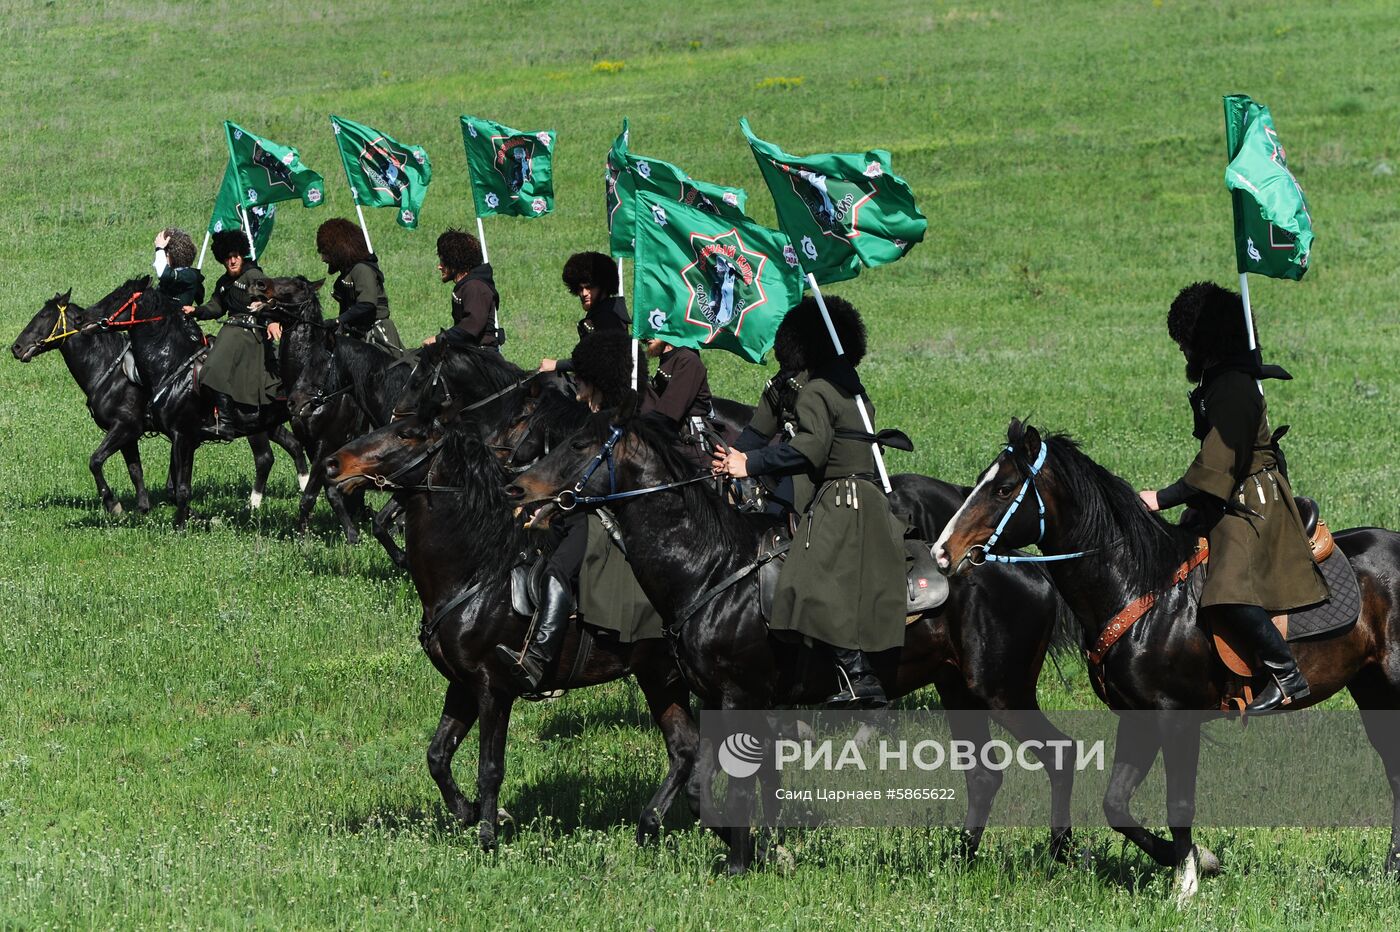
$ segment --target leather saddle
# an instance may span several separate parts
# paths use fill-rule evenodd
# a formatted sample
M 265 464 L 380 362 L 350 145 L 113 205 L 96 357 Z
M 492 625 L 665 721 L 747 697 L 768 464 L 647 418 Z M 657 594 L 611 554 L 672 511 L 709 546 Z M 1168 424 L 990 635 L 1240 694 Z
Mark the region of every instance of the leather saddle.
M 905 539 L 906 616 L 909 623 L 919 615 L 941 606 L 947 599 L 949 592 L 949 581 L 938 569 L 929 547 L 923 540 Z M 775 528 L 766 532 L 760 543 L 758 556 L 762 564 L 759 569 L 760 607 L 764 620 L 771 620 L 777 584 L 786 555 L 785 549 L 791 540 L 784 528 Z

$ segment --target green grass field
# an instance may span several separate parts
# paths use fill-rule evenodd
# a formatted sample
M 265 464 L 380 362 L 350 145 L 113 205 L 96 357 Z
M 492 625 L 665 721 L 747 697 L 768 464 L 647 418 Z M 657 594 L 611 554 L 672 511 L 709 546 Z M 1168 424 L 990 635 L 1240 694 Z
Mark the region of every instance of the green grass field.
M 434 276 L 436 232 L 474 221 L 456 117 L 464 111 L 558 134 L 556 214 L 540 221 L 486 221 L 515 361 L 568 352 L 577 308 L 557 280 L 569 252 L 604 247 L 602 156 L 627 114 L 634 151 L 674 161 L 703 180 L 746 185 L 754 217 L 772 225 L 774 212 L 736 120 L 795 153 L 887 147 L 930 220 L 929 238 L 904 261 L 834 288 L 864 311 L 873 340 L 865 375 L 883 425 L 904 427 L 920 446 L 891 465 L 966 483 L 992 456 L 1012 414 L 1079 436 L 1094 457 L 1140 485 L 1169 482 L 1192 456 L 1180 358 L 1165 336 L 1165 310 L 1178 287 L 1204 277 L 1234 285 L 1220 95 L 1243 91 L 1270 105 L 1316 219 L 1315 266 L 1304 283 L 1253 282 L 1265 352 L 1297 377 L 1268 387 L 1274 423 L 1286 423 L 1295 486 L 1322 501 L 1331 526 L 1400 525 L 1396 439 L 1400 208 L 1400 26 L 1392 3 L 1031 2 L 786 4 L 527 2 L 434 5 L 74 2 L 17 0 L 0 16 L 0 107 L 12 147 L 0 170 L 0 327 L 7 342 L 56 289 L 89 303 L 149 265 L 152 236 L 168 223 L 202 232 L 223 167 L 223 118 L 290 145 L 327 178 L 328 204 L 313 212 L 287 205 L 264 264 L 271 274 L 320 274 L 312 237 L 322 219 L 353 214 L 326 117 L 339 112 L 429 148 L 436 169 L 420 232 L 400 231 L 387 210 L 369 216 L 400 330 L 415 342 L 446 321 L 448 293 Z M 56 354 L 21 365 L 6 356 L 0 383 L 0 927 L 760 927 L 1081 928 L 1378 927 L 1395 923 L 1400 891 L 1380 877 L 1385 831 L 1201 830 L 1227 869 L 1182 913 L 1171 902 L 1170 879 L 1100 826 L 1083 826 L 1079 840 L 1099 857 L 1093 871 L 1051 867 L 1040 830 L 992 829 L 977 864 L 949 861 L 955 831 L 813 831 L 788 839 L 796 867 L 729 881 L 716 873 L 721 846 L 677 811 L 659 848 L 636 849 L 632 822 L 665 767 L 637 689 L 621 683 L 516 710 L 502 801 L 518 823 L 493 855 L 445 820 L 422 758 L 444 685 L 417 649 L 417 596 L 374 544 L 346 547 L 322 503 L 312 537 L 294 540 L 294 472 L 281 457 L 263 510 L 246 511 L 252 463 L 245 444 L 203 449 L 195 470 L 195 506 L 209 518 L 175 534 L 164 501 L 147 517 L 108 518 L 99 507 L 85 461 L 100 437 Z M 1045 705 L 1093 707 L 1081 662 L 1041 682 Z M 711 355 L 715 390 L 755 398 L 766 372 Z M 148 482 L 162 486 L 168 445 L 145 441 Z M 108 475 L 130 512 L 132 490 L 116 457 Z M 473 740 L 457 758 L 464 784 L 476 766 Z

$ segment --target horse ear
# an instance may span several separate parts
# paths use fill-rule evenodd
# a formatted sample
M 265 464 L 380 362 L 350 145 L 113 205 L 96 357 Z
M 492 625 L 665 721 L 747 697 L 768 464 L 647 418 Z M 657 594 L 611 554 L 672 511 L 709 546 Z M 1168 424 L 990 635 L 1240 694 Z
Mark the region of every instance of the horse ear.
M 1038 454 L 1042 444 L 1043 440 L 1038 430 L 1028 423 L 1023 425 L 1024 431 L 1024 448 L 1027 454 L 1032 456 Z
M 1007 432 L 1007 441 L 1009 445 L 1016 445 L 1022 440 L 1025 430 L 1025 425 L 1017 418 L 1012 417 Z
M 71 300 L 72 288 L 69 288 L 67 291 L 61 294 L 55 294 L 55 301 L 62 303 L 69 303 Z
M 324 277 L 313 282 L 308 281 L 308 285 L 312 291 L 319 291 L 326 280 Z

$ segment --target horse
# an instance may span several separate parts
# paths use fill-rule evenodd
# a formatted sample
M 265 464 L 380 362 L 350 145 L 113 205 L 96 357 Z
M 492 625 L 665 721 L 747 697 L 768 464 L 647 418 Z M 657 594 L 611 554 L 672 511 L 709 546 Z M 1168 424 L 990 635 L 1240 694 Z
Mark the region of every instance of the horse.
M 701 484 L 669 431 L 644 418 L 630 418 L 605 437 L 599 427 L 557 447 L 517 477 L 506 492 L 534 526 L 546 526 L 566 494 L 607 499 L 640 586 L 664 620 L 685 677 L 706 708 L 761 709 L 817 703 L 832 691 L 836 672 L 826 652 L 782 644 L 770 636 L 758 600 L 758 573 L 738 574 L 756 565 L 762 529 L 727 505 L 708 483 Z M 1034 569 L 1005 568 L 984 579 L 955 582 L 944 605 L 922 614 L 907 625 L 904 650 L 876 655 L 877 670 L 888 694 L 898 698 L 932 683 L 946 708 L 990 713 L 954 716 L 954 737 L 983 744 L 989 740 L 989 715 L 1020 740 L 1066 741 L 1039 709 L 1035 688 L 1062 605 L 1045 575 Z M 1002 774 L 980 762 L 968 774 L 968 808 L 961 840 L 964 856 L 975 857 Z M 1052 786 L 1051 854 L 1056 860 L 1066 860 L 1071 839 L 1069 814 L 1072 774 L 1045 751 L 1039 752 Z M 923 477 L 906 477 L 907 496 L 928 514 L 951 514 L 960 490 Z M 747 827 L 731 829 L 728 870 L 737 874 L 749 869 L 755 849 Z M 738 806 L 751 807 L 752 781 L 737 781 Z M 611 459 L 583 482 L 585 465 Z
M 497 801 L 504 773 L 505 746 L 511 708 L 522 695 L 496 655 L 496 644 L 524 642 L 531 619 L 512 610 L 509 574 L 515 555 L 529 548 L 532 536 L 518 526 L 502 491 L 509 477 L 493 449 L 483 440 L 474 411 L 455 415 L 447 426 L 427 409 L 431 402 L 420 402 L 420 407 L 340 449 L 325 460 L 326 479 L 345 488 L 371 485 L 391 490 L 403 508 L 410 574 L 423 606 L 419 640 L 432 663 L 448 682 L 442 715 L 427 752 L 428 767 L 448 810 L 465 825 L 477 824 L 481 847 L 494 848 L 497 832 Z M 576 689 L 634 675 L 667 746 L 669 771 L 641 814 L 636 835 L 639 845 L 659 835 L 661 820 L 679 791 L 691 792 L 688 782 L 699 734 L 689 711 L 689 692 L 664 639 L 647 639 L 628 644 L 586 635 L 575 625 L 561 649 L 559 669 L 568 671 L 567 688 Z M 452 761 L 461 741 L 479 723 L 477 800 L 467 800 L 453 778 Z M 485 372 L 496 375 L 493 392 L 509 387 L 509 373 L 498 366 Z
M 286 388 L 292 427 L 303 444 L 311 449 L 316 473 L 302 495 L 296 530 L 303 535 L 322 488 L 351 545 L 359 542 L 359 531 L 339 488 L 326 483 L 321 465 L 326 456 L 354 438 L 388 422 L 414 368 L 409 364 L 395 365 L 396 359 L 380 348 L 364 341 L 338 337 L 324 319 L 318 293 L 325 279 L 314 282 L 298 276 L 272 279 L 254 285 L 265 302 L 260 313 L 284 326 L 278 354 L 282 383 Z M 374 521 L 375 534 L 401 569 L 406 558 L 386 529 L 383 509 Z
M 130 298 L 142 278 L 126 283 L 87 309 L 71 302 L 71 289 L 45 302 L 10 348 L 16 360 L 27 363 L 41 354 L 58 348 L 71 374 L 86 396 L 89 412 L 105 436 L 88 461 L 103 506 L 110 514 L 121 515 L 122 507 L 105 479 L 103 466 L 114 451 L 121 450 L 136 493 L 136 508 L 142 515 L 152 508 L 145 484 L 138 440 L 150 428 L 147 409 L 150 394 L 146 386 L 129 377 L 123 364 L 128 352 L 128 340 L 121 333 L 97 331 L 84 333 L 80 328 L 86 321 L 109 314 Z M 268 435 L 258 434 L 247 437 L 254 456 L 255 474 L 249 501 L 252 508 L 260 506 L 273 463 Z M 292 456 L 302 485 L 308 480 L 305 460 L 296 441 L 283 431 L 274 431 L 270 436 Z M 168 475 L 167 493 L 172 492 L 173 470 Z
M 1091 460 L 1068 435 L 1048 434 L 1013 419 L 1005 445 L 940 536 L 933 551 L 942 571 L 973 578 L 996 564 L 995 547 L 1016 547 L 1038 542 L 1055 583 L 1076 616 L 1086 653 L 1123 608 L 1149 592 L 1156 602 L 1112 648 L 1091 661 L 1094 689 L 1113 710 L 1166 710 L 1155 730 L 1121 718 L 1110 780 L 1103 804 L 1109 823 L 1161 865 L 1178 867 L 1180 896 L 1194 895 L 1200 873 L 1214 873 L 1220 867 L 1214 856 L 1191 840 L 1202 716 L 1179 713 L 1216 710 L 1245 683 L 1217 661 L 1210 636 L 1198 621 L 1199 573 L 1189 585 L 1178 584 L 1201 535 L 1192 528 L 1172 525 L 1148 511 L 1128 484 Z M 1382 757 L 1395 803 L 1386 873 L 1400 875 L 1400 745 L 1371 711 L 1400 707 L 1400 534 L 1365 526 L 1333 534 L 1356 573 L 1363 597 L 1360 621 L 1344 633 L 1290 644 L 1311 688 L 1311 696 L 1288 709 L 1314 705 L 1346 687 L 1362 712 L 1370 741 Z M 1148 831 L 1129 812 L 1132 797 L 1161 750 L 1165 769 L 1170 840 Z M 1027 505 L 1032 497 L 1039 503 L 1039 516 Z
M 151 387 L 149 407 L 153 428 L 169 437 L 173 446 L 171 468 L 175 490 L 175 529 L 183 528 L 189 519 L 194 454 L 199 445 L 209 439 L 204 430 L 212 408 L 196 389 L 194 374 L 197 360 L 205 353 L 208 341 L 194 319 L 185 314 L 179 302 L 150 288 L 148 275 L 125 283 L 129 296 L 114 313 L 88 318 L 80 329 L 85 333 L 101 330 L 125 330 L 141 382 Z M 240 437 L 279 431 L 287 418 L 285 404 L 278 402 L 261 407 L 257 416 L 234 424 Z M 281 431 L 279 443 L 287 448 L 300 450 L 301 445 Z M 255 507 L 261 502 L 261 492 L 256 492 L 250 502 Z

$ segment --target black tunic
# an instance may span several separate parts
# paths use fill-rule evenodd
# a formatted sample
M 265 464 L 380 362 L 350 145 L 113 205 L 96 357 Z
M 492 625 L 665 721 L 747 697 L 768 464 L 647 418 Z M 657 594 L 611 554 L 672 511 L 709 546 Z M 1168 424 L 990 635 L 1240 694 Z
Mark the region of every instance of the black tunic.
M 711 412 L 711 397 L 706 367 L 698 351 L 687 347 L 677 347 L 669 350 L 660 357 L 658 369 L 648 386 L 641 408 L 641 414 L 655 413 L 665 417 L 678 428 L 690 417 L 708 417 Z
M 451 311 L 453 326 L 442 332 L 442 338 L 450 343 L 493 347 L 498 344 L 498 334 L 495 326 L 496 314 L 499 304 L 499 295 L 494 284 L 492 268 L 488 263 L 475 268 L 454 285 L 451 300 Z

